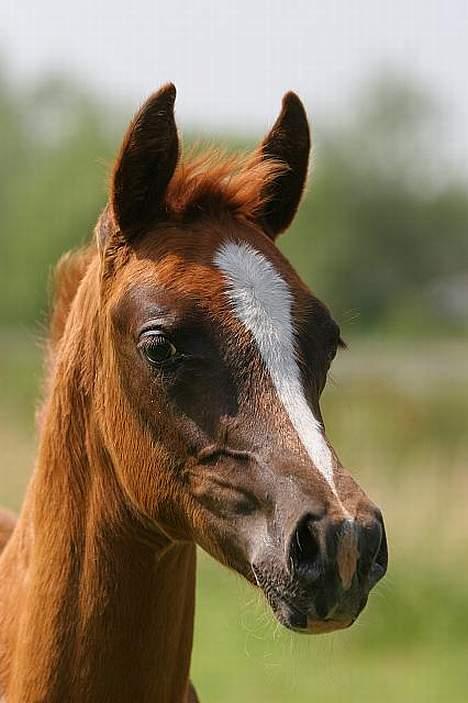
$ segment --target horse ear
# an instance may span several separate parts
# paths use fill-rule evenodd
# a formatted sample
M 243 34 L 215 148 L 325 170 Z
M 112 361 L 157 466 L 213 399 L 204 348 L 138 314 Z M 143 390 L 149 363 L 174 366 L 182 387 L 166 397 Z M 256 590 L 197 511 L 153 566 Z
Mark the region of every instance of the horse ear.
M 110 206 L 113 219 L 125 239 L 130 240 L 147 225 L 151 223 L 164 214 L 164 197 L 167 186 L 174 173 L 179 155 L 179 143 L 174 116 L 174 106 L 176 91 L 174 84 L 167 84 L 149 98 L 140 109 L 128 127 L 112 172 L 110 196 Z
M 287 92 L 283 98 L 281 111 L 273 127 L 260 146 L 259 151 L 262 158 L 267 159 L 273 159 L 284 163 L 286 168 L 273 177 L 265 186 L 264 191 L 265 205 L 259 217 L 259 222 L 268 235 L 273 239 L 287 228 L 293 220 L 303 192 L 307 176 L 310 148 L 310 134 L 308 122 L 304 107 L 298 96 L 292 92 Z

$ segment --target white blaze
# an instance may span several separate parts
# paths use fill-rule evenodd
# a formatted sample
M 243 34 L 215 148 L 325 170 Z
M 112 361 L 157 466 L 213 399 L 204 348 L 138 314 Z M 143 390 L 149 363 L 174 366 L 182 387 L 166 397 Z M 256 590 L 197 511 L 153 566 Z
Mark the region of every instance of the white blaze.
M 293 297 L 287 284 L 274 267 L 263 255 L 248 244 L 231 242 L 222 245 L 214 257 L 215 264 L 223 272 L 228 284 L 227 293 L 237 318 L 252 334 L 279 398 L 312 462 L 336 494 L 333 476 L 333 462 L 330 450 L 324 437 L 322 425 L 314 416 L 305 398 L 299 368 L 296 359 L 292 309 Z

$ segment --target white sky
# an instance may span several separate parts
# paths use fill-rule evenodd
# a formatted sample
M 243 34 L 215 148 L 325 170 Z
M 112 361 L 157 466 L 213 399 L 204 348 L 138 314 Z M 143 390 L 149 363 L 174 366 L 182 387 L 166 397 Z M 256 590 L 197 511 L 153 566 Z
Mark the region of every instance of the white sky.
M 0 50 L 19 76 L 32 77 L 47 69 L 68 71 L 120 101 L 137 103 L 162 82 L 172 80 L 178 88 L 177 110 L 179 123 L 204 125 L 208 128 L 235 127 L 238 131 L 262 132 L 276 115 L 282 93 L 294 88 L 304 99 L 311 116 L 337 115 L 344 109 L 351 109 L 354 88 L 383 67 L 395 67 L 418 78 L 443 100 L 447 109 L 448 139 L 454 152 L 468 152 L 468 0 L 287 0 L 132 0 L 0 0 Z

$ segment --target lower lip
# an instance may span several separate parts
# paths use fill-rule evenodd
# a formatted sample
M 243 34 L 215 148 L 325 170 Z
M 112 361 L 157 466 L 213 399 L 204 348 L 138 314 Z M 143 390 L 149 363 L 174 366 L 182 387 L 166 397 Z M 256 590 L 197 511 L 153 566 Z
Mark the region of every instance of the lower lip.
M 330 633 L 334 631 L 348 628 L 355 620 L 351 618 L 346 620 L 335 620 L 331 619 L 327 620 L 318 620 L 301 613 L 297 612 L 294 615 L 290 613 L 287 621 L 286 626 L 298 633 L 309 634 L 323 634 Z
M 343 621 L 333 620 L 324 620 L 326 621 L 314 620 L 309 618 L 307 622 L 307 627 L 306 632 L 313 634 L 324 634 L 332 632 L 338 630 L 345 629 L 351 625 L 353 621 L 352 619 L 347 620 Z

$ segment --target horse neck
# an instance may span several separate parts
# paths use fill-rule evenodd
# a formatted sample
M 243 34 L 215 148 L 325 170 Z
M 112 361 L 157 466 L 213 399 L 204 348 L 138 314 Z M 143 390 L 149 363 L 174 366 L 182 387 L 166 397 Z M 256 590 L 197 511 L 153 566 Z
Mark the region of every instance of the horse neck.
M 16 602 L 20 592 L 23 598 L 16 633 L 7 693 L 8 703 L 80 701 L 111 701 L 115 703 L 131 700 L 171 703 L 186 700 L 193 628 L 195 566 L 195 549 L 192 543 L 176 543 L 150 529 L 128 505 L 101 439 L 85 396 L 79 389 L 82 370 L 69 364 L 58 364 L 55 383 L 43 419 L 39 458 L 13 544 L 22 546 L 21 588 L 13 586 L 11 599 Z

